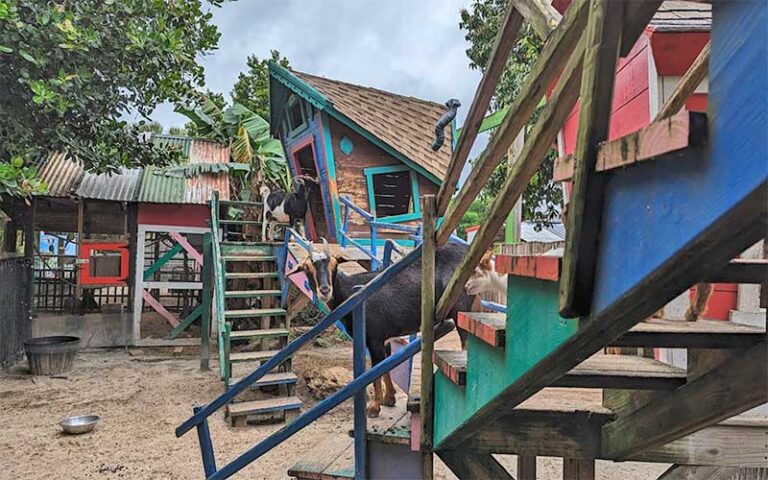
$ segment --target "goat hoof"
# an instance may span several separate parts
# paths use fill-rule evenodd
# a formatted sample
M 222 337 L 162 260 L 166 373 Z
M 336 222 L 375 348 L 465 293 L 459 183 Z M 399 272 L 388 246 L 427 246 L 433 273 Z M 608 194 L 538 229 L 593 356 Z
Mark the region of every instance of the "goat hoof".
M 396 405 L 396 401 L 395 397 L 391 397 L 393 398 L 385 398 L 382 403 L 384 406 L 389 407 L 393 407 Z
M 369 418 L 376 418 L 379 416 L 380 410 L 380 406 L 375 404 L 372 404 L 368 406 L 366 410 L 368 419 Z

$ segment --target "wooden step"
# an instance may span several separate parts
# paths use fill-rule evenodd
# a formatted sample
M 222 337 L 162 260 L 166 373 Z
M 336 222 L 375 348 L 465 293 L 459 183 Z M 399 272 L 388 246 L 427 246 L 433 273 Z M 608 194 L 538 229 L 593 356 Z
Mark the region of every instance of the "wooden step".
M 290 397 L 278 397 L 244 402 L 232 403 L 227 406 L 227 412 L 230 417 L 253 415 L 268 413 L 279 411 L 300 409 L 303 403 L 298 397 L 292 396 Z
M 342 436 L 325 438 L 306 455 L 302 455 L 295 465 L 288 470 L 287 474 L 300 480 L 338 480 L 354 478 L 354 449 L 353 440 Z
M 231 290 L 225 292 L 224 297 L 228 299 L 231 298 L 251 298 L 270 297 L 281 296 L 281 290 Z
M 277 259 L 277 257 L 273 255 L 222 255 L 222 260 L 226 262 L 275 262 Z
M 239 200 L 219 200 L 219 204 L 223 206 L 261 206 L 262 202 L 243 201 Z
M 261 221 L 251 220 L 219 220 L 219 224 L 222 225 L 261 225 L 262 223 Z
M 236 279 L 259 279 L 274 278 L 278 278 L 278 272 L 225 272 L 225 278 L 229 280 Z
M 612 346 L 630 347 L 687 348 L 746 348 L 760 342 L 765 338 L 766 332 L 764 328 L 756 328 L 723 321 L 701 320 L 693 322 L 658 319 L 649 319 L 636 325 L 632 329 L 613 342 Z
M 729 283 L 752 284 L 759 284 L 768 282 L 768 259 L 734 259 L 721 271 L 706 280 L 711 283 Z
M 576 367 L 552 385 L 556 387 L 585 388 L 601 388 L 643 390 L 673 390 L 686 382 L 687 374 L 685 370 L 652 359 L 637 356 L 597 354 L 589 358 Z
M 258 339 L 263 338 L 288 337 L 290 330 L 282 328 L 276 328 L 272 329 L 246 330 L 232 331 L 230 335 L 230 340 Z
M 638 324 L 611 344 L 612 346 L 625 347 L 688 348 L 708 348 L 712 349 L 729 348 L 746 348 L 762 341 L 765 337 L 765 329 L 741 325 L 730 322 L 707 320 L 699 320 L 694 322 L 678 321 L 662 319 L 649 319 Z M 505 314 L 469 312 L 460 312 L 458 318 L 458 327 L 494 347 L 504 347 L 506 319 Z
M 494 347 L 504 347 L 506 336 L 506 315 L 501 313 L 465 312 L 460 312 L 458 315 L 457 327 L 467 332 L 486 343 Z
M 259 387 L 286 384 L 292 384 L 297 382 L 297 376 L 292 372 L 276 372 L 274 373 L 269 373 L 265 375 L 260 379 L 252 384 L 250 385 L 253 387 Z M 234 377 L 229 379 L 229 385 L 230 387 L 234 385 L 245 377 Z
M 284 316 L 288 313 L 286 310 L 278 308 L 267 308 L 263 309 L 253 309 L 231 310 L 224 311 L 224 315 L 226 319 L 248 318 L 255 317 L 278 316 Z
M 635 389 L 642 390 L 672 390 L 684 384 L 686 380 L 686 371 L 652 359 L 634 356 L 598 354 L 586 360 L 552 385 L 554 387 Z M 467 352 L 459 350 L 451 351 L 434 351 L 434 361 L 439 370 L 455 384 L 461 386 L 466 384 L 467 360 Z
M 279 352 L 279 350 L 266 350 L 262 351 L 234 352 L 230 353 L 229 358 L 230 363 L 236 363 L 254 361 L 265 361 L 269 359 Z
M 466 374 L 467 352 L 463 350 L 435 350 L 433 354 L 433 360 L 439 370 L 451 380 L 454 384 L 461 386 L 465 385 L 466 381 Z

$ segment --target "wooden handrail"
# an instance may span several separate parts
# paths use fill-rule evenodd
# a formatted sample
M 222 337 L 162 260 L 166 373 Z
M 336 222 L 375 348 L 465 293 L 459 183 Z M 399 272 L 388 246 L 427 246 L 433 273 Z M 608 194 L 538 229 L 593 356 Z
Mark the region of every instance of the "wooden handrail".
M 226 332 L 225 330 L 224 273 L 221 260 L 220 232 L 219 219 L 219 196 L 218 191 L 214 191 L 212 196 L 211 205 L 211 229 L 212 255 L 214 274 L 214 297 L 216 308 L 217 338 L 219 359 L 225 358 L 224 353 L 224 343 Z M 219 366 L 220 378 L 225 379 L 227 375 L 226 368 L 226 362 L 219 360 Z
M 447 175 L 442 183 L 437 196 L 437 216 L 441 215 L 447 210 L 450 200 L 454 193 L 463 168 L 471 150 L 496 88 L 506 66 L 509 55 L 516 41 L 518 32 L 523 22 L 523 18 L 516 9 L 509 7 L 498 34 L 484 74 L 471 105 L 450 162 Z
M 436 312 L 436 320 L 444 319 L 451 307 L 463 291 L 464 287 L 487 250 L 493 243 L 497 233 L 514 205 L 520 197 L 554 141 L 560 128 L 575 104 L 578 97 L 581 79 L 585 41 L 582 37 L 572 53 L 554 91 L 534 127 L 521 153 L 518 161 L 512 165 L 509 175 L 490 208 L 488 216 L 478 231 L 467 253 L 451 278 L 437 305 Z
M 456 229 L 460 221 L 508 151 L 514 140 L 527 123 L 547 89 L 562 70 L 573 51 L 586 24 L 588 13 L 588 0 L 577 0 L 569 9 L 561 22 L 548 39 L 537 61 L 512 105 L 499 129 L 472 169 L 455 202 L 450 206 L 443 222 L 437 232 L 437 244 L 441 245 L 447 242 L 452 231 Z

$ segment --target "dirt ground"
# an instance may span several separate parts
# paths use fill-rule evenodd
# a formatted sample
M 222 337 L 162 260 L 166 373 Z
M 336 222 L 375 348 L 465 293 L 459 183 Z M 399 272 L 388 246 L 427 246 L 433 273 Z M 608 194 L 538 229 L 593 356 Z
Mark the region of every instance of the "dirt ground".
M 75 369 L 65 378 L 30 377 L 22 364 L 0 375 L 0 473 L 0 479 L 132 479 L 173 480 L 203 478 L 203 473 L 196 434 L 192 431 L 178 440 L 173 429 L 190 415 L 192 404 L 208 402 L 222 392 L 222 385 L 215 372 L 200 372 L 197 357 L 177 357 L 150 351 L 103 350 L 79 354 Z M 332 436 L 344 436 L 352 424 L 352 404 L 347 402 L 309 426 L 238 474 L 236 478 L 261 479 L 284 479 L 288 468 L 323 439 Z M 278 429 L 280 424 L 233 429 L 227 426 L 221 413 L 217 413 L 209 423 L 218 465 L 222 465 Z M 297 372 L 330 367 L 350 367 L 351 350 L 344 345 L 330 348 L 308 348 L 294 359 Z M 597 470 L 599 479 L 645 480 L 655 479 L 668 465 L 599 462 Z M 60 433 L 58 422 L 66 416 L 95 414 L 103 418 L 93 433 L 77 436 L 67 436 Z M 553 480 L 561 478 L 559 460 L 542 457 L 539 461 L 539 479 Z M 436 468 L 437 478 L 446 480 L 455 478 L 439 461 Z M 514 475 L 514 456 L 501 456 L 501 460 Z M 303 384 L 298 391 L 308 405 L 313 402 Z

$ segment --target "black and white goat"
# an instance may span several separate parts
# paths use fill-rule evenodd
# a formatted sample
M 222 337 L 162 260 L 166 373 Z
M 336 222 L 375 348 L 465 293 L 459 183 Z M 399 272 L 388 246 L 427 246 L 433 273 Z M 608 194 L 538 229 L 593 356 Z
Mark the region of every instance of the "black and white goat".
M 301 236 L 306 238 L 305 224 L 305 217 L 309 208 L 310 182 L 319 185 L 316 179 L 301 175 L 293 178 L 293 190 L 289 193 L 279 190 L 273 192 L 266 186 L 262 186 L 260 190 L 263 206 L 262 231 L 262 237 L 265 241 L 273 240 L 277 223 L 288 223 L 292 228 L 296 228 L 298 223 L 298 230 Z
M 374 367 L 388 356 L 385 342 L 392 338 L 414 334 L 420 330 L 421 304 L 421 261 L 415 261 L 398 273 L 366 300 L 366 344 Z M 288 275 L 301 271 L 306 273 L 311 287 L 322 301 L 326 303 L 330 309 L 334 309 L 352 295 L 355 286 L 366 284 L 380 273 L 371 272 L 349 275 L 337 274 L 338 261 L 330 252 L 327 241 L 323 240 L 324 248 L 320 252 L 311 249 L 309 257 L 299 264 Z M 468 248 L 462 245 L 450 244 L 436 249 L 435 288 L 436 298 L 440 298 L 452 274 L 458 267 Z M 367 413 L 371 418 L 379 415 L 381 404 L 392 407 L 395 403 L 395 389 L 389 374 L 383 376 L 387 393 L 382 395 L 381 378 L 374 382 L 374 401 L 368 404 Z M 458 311 L 468 311 L 472 309 L 473 298 L 463 293 L 447 316 L 455 319 Z M 436 337 L 452 324 L 447 321 L 436 325 Z M 352 332 L 352 314 L 342 320 L 347 332 Z

